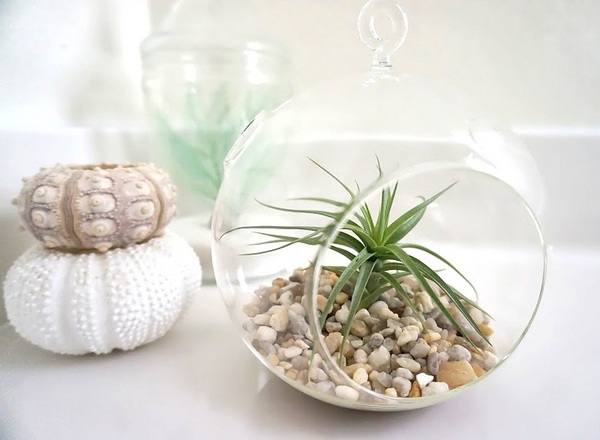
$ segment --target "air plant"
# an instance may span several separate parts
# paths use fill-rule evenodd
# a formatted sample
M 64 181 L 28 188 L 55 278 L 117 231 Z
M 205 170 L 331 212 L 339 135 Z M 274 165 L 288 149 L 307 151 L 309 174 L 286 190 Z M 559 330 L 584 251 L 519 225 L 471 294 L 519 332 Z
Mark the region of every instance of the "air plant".
M 351 212 L 356 211 L 341 227 L 330 245 L 330 249 L 347 259 L 348 263 L 342 266 L 323 266 L 339 276 L 329 295 L 324 308 L 319 317 L 319 325 L 322 332 L 327 319 L 332 312 L 336 297 L 345 286 L 350 286 L 349 311 L 348 318 L 342 329 L 342 352 L 357 312 L 374 304 L 384 292 L 393 291 L 422 323 L 423 315 L 411 294 L 404 287 L 401 280 L 404 276 L 412 275 L 438 308 L 446 317 L 458 333 L 476 348 L 469 334 L 469 330 L 464 328 L 430 285 L 434 283 L 447 298 L 449 302 L 483 340 L 489 342 L 468 311 L 467 307 L 474 307 L 486 314 L 479 306 L 445 281 L 438 272 L 413 254 L 417 251 L 428 255 L 448 268 L 465 281 L 476 294 L 474 286 L 458 269 L 442 256 L 425 246 L 403 241 L 408 234 L 419 224 L 429 206 L 453 187 L 456 182 L 428 198 L 421 198 L 421 202 L 395 219 L 391 214 L 399 183 L 381 189 L 379 210 L 375 212 L 365 203 L 359 204 L 360 187 L 354 191 L 323 166 L 311 159 L 313 163 L 337 182 L 351 196 L 347 202 L 321 197 L 304 197 L 293 199 L 293 201 L 313 202 L 329 207 L 322 210 L 297 209 L 271 205 L 258 201 L 261 205 L 274 210 L 291 213 L 316 215 L 330 220 L 325 226 L 279 226 L 275 225 L 245 226 L 233 230 L 252 229 L 267 239 L 253 244 L 274 246 L 269 249 L 245 254 L 256 255 L 276 251 L 299 243 L 309 245 L 326 246 L 333 232 Z M 376 183 L 384 178 L 379 160 L 377 159 L 378 179 Z M 298 235 L 288 235 L 282 231 L 298 231 Z

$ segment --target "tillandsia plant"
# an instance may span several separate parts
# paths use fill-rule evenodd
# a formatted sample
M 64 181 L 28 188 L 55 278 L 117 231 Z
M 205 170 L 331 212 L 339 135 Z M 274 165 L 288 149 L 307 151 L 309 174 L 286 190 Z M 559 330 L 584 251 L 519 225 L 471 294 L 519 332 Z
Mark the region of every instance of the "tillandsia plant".
M 332 233 L 351 212 L 356 211 L 341 227 L 330 245 L 330 249 L 347 258 L 348 264 L 341 266 L 324 266 L 325 270 L 335 273 L 338 278 L 319 317 L 319 325 L 322 332 L 327 319 L 332 312 L 336 298 L 345 286 L 351 286 L 348 318 L 342 329 L 342 353 L 357 312 L 374 304 L 385 292 L 394 291 L 417 318 L 424 322 L 423 314 L 413 297 L 404 287 L 401 281 L 403 277 L 412 275 L 437 307 L 445 316 L 457 332 L 476 349 L 468 331 L 435 292 L 430 283 L 436 285 L 479 336 L 489 344 L 486 336 L 474 321 L 466 307 L 474 307 L 487 315 L 478 305 L 445 281 L 436 270 L 414 255 L 416 250 L 428 255 L 435 261 L 442 263 L 466 282 L 476 294 L 474 286 L 458 269 L 442 256 L 425 246 L 402 241 L 419 223 L 426 213 L 426 208 L 452 188 L 456 182 L 428 198 L 421 198 L 421 202 L 398 217 L 392 217 L 392 208 L 397 195 L 398 183 L 381 189 L 379 210 L 375 212 L 365 203 L 359 204 L 360 187 L 354 191 L 327 169 L 311 159 L 313 163 L 337 182 L 351 196 L 347 202 L 321 197 L 300 197 L 292 200 L 314 202 L 330 208 L 321 210 L 310 210 L 281 207 L 259 202 L 263 206 L 279 211 L 324 217 L 330 221 L 324 226 L 245 226 L 237 229 L 252 229 L 267 239 L 253 245 L 274 245 L 270 249 L 249 253 L 245 255 L 256 255 L 274 251 L 298 244 L 327 246 Z M 379 160 L 377 160 L 378 179 L 375 183 L 383 181 L 383 174 Z M 281 231 L 302 231 L 302 235 L 286 235 Z M 265 232 L 260 229 L 283 233 Z

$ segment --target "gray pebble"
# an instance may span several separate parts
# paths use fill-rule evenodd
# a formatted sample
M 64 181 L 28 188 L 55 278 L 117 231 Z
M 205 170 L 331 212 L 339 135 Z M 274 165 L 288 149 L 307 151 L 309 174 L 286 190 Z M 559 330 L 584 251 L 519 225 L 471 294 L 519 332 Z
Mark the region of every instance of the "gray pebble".
M 393 379 L 392 384 L 393 388 L 395 388 L 397 392 L 400 397 L 407 397 L 410 392 L 412 384 L 411 381 L 403 377 L 398 376 Z
M 424 358 L 428 354 L 430 350 L 430 346 L 423 340 L 419 340 L 410 351 L 410 353 L 415 359 Z
M 292 357 L 291 362 L 292 366 L 297 370 L 307 370 L 309 366 L 309 362 L 310 362 L 308 358 L 303 356 L 297 356 L 293 358 Z
M 470 361 L 472 356 L 470 351 L 466 348 L 461 345 L 454 345 L 448 349 L 447 353 L 449 357 L 449 361 Z
M 300 335 L 304 335 L 308 331 L 308 327 L 309 328 L 304 316 L 300 315 L 294 313 L 289 315 L 289 328 L 292 333 Z
M 427 369 L 430 375 L 437 375 L 439 370 L 440 363 L 447 361 L 449 357 L 447 353 L 443 352 L 437 352 L 430 354 L 427 360 Z

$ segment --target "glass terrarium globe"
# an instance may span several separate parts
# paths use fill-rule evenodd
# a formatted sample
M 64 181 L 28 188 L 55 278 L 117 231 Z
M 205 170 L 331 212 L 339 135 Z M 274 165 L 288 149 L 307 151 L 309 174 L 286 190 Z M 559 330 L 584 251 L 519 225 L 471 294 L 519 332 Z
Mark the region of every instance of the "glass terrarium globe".
M 279 377 L 310 396 L 338 405 L 371 410 L 391 411 L 424 407 L 447 399 L 477 383 L 511 354 L 530 326 L 541 298 L 546 268 L 545 248 L 533 208 L 541 206 L 541 185 L 536 166 L 524 146 L 509 132 L 495 130 L 442 90 L 438 90 L 421 78 L 394 73 L 388 56 L 403 42 L 406 18 L 394 1 L 371 1 L 364 7 L 358 22 L 362 38 L 376 53 L 370 72 L 323 85 L 293 98 L 274 111 L 260 113 L 237 141 L 225 161 L 225 176 L 213 214 L 213 261 L 217 283 L 232 318 L 251 351 Z M 432 335 L 456 331 L 434 318 L 420 314 L 437 301 L 412 273 L 414 263 L 432 268 L 425 280 L 432 287 L 441 278 L 434 293 L 441 298 L 440 285 L 461 294 L 460 304 L 448 303 L 454 317 L 465 325 L 453 337 L 470 351 L 467 362 L 478 374 L 462 386 L 434 388 L 426 383 L 439 380 L 429 359 L 449 349 Z M 417 205 L 424 208 L 396 246 L 415 258 L 375 261 L 378 249 L 388 231 L 380 229 L 378 218 L 386 210 L 390 228 L 408 218 Z M 359 290 L 362 267 L 369 264 L 372 286 L 383 286 L 386 312 L 381 314 L 382 301 L 352 303 L 358 291 L 366 296 L 377 291 Z M 352 247 L 362 241 L 370 257 L 361 261 L 340 291 L 334 289 L 360 248 Z M 376 35 L 372 18 L 377 14 L 388 15 L 396 30 L 385 40 Z M 387 265 L 391 276 L 409 290 L 409 300 L 397 289 L 371 278 Z M 400 347 L 400 334 L 414 324 L 423 332 Z M 366 329 L 344 327 L 349 315 Z M 457 313 L 464 305 L 477 329 Z M 481 340 L 482 330 L 488 341 L 472 347 L 466 339 Z M 375 244 L 362 235 L 371 223 Z M 331 335 L 336 332 L 345 335 L 343 347 Z M 447 363 L 462 363 L 453 350 Z M 411 384 L 410 397 L 406 396 L 406 378 Z M 364 364 L 359 375 L 352 364 Z M 327 301 L 332 289 L 338 297 Z M 427 354 L 411 355 L 425 348 Z

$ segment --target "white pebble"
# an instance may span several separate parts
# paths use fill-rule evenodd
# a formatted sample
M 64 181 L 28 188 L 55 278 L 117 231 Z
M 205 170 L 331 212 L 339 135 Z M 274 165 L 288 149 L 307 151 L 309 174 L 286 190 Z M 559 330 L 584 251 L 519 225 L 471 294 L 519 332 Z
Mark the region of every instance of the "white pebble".
M 389 351 L 385 349 L 385 347 L 381 346 L 372 352 L 368 357 L 368 364 L 372 366 L 374 370 L 380 370 L 385 368 L 389 364 L 391 355 Z
M 417 332 L 404 330 L 397 336 L 397 345 L 401 347 L 402 346 L 406 344 L 414 341 L 419 338 L 418 337 L 418 333 Z
M 303 349 L 299 347 L 294 345 L 289 347 L 285 349 L 283 354 L 285 358 L 290 359 L 301 355 L 303 351 Z
M 400 356 L 397 360 L 398 365 L 403 368 L 405 368 L 409 370 L 414 374 L 418 373 L 421 369 L 421 365 L 416 361 L 412 359 L 401 357 Z
M 256 315 L 253 319 L 253 322 L 258 325 L 269 325 L 270 315 L 266 313 L 262 313 L 264 314 L 260 314 Z
M 277 337 L 277 331 L 274 329 L 270 327 L 266 326 L 260 326 L 257 330 L 256 335 L 256 339 L 261 342 L 264 342 L 273 343 L 276 341 Z
M 359 349 L 357 350 L 356 350 L 353 357 L 355 362 L 358 363 L 366 364 L 368 362 L 368 358 L 367 354 L 364 350 L 360 349 Z
M 421 389 L 425 388 L 428 384 L 432 382 L 434 378 L 434 376 L 424 373 L 420 373 L 416 375 L 416 379 Z
M 348 386 L 344 385 L 340 385 L 335 388 L 335 392 L 336 396 L 342 399 L 353 401 L 358 401 L 360 394 L 358 391 Z
M 447 383 L 443 382 L 430 382 L 426 387 L 422 388 L 422 396 L 425 397 L 434 395 L 444 393 L 449 391 L 449 387 Z
M 347 322 L 349 315 L 349 309 L 345 306 L 341 307 L 335 314 L 335 318 L 337 322 L 343 325 Z

